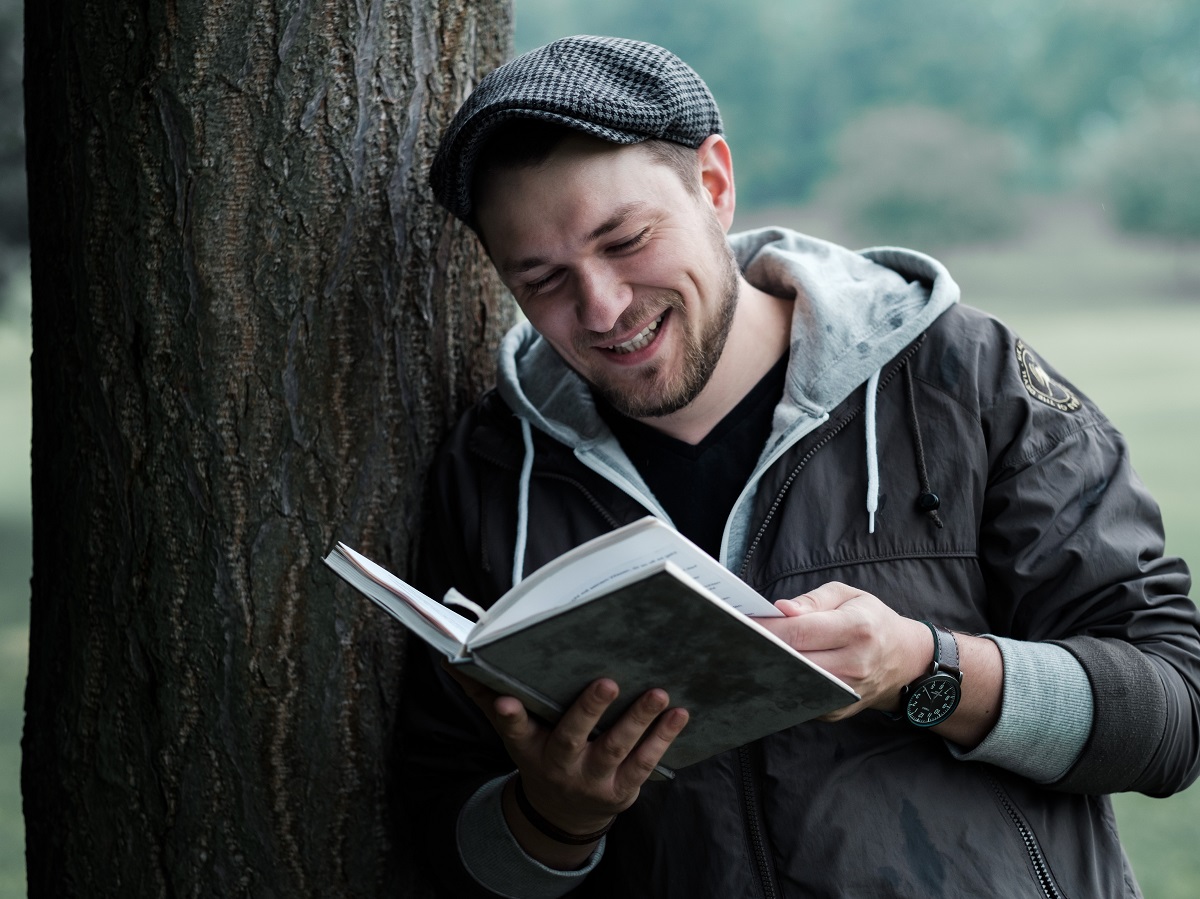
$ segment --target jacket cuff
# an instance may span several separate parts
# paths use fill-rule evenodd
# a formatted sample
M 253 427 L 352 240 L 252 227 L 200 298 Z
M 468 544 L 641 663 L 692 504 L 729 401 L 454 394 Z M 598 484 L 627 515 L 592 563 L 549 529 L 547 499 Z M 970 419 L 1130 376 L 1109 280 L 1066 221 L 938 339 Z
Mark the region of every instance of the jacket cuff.
M 1090 739 L 1077 763 L 1054 787 L 1065 791 L 1094 794 L 1139 789 L 1139 784 L 1162 740 L 1167 720 L 1167 692 L 1161 676 L 1146 656 L 1132 644 L 1119 640 L 1078 636 L 1056 641 L 1076 658 L 1087 673 L 1091 683 L 1095 709 L 1095 719 Z
M 1028 642 L 986 635 L 997 645 L 1003 658 L 1003 699 L 999 719 L 987 737 L 971 751 L 965 752 L 951 743 L 947 743 L 953 755 L 960 760 L 987 762 L 1042 784 L 1052 783 L 1064 775 L 1079 758 L 1091 733 L 1093 720 L 1092 692 L 1085 669 L 1067 649 L 1050 643 Z
M 493 779 L 480 787 L 465 804 L 458 817 L 457 828 L 458 851 L 464 867 L 477 883 L 500 896 L 516 899 L 557 899 L 578 886 L 601 859 L 607 838 L 602 839 L 584 867 L 576 870 L 564 871 L 548 867 L 530 856 L 525 852 L 510 831 L 504 817 L 501 800 L 503 788 L 515 773 Z

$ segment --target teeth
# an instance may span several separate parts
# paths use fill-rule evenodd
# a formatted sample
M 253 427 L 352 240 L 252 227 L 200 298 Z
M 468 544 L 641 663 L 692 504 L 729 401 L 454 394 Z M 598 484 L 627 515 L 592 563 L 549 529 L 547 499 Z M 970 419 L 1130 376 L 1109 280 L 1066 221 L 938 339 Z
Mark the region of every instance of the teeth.
M 664 317 L 660 316 L 653 321 L 641 332 L 629 340 L 620 344 L 609 346 L 608 349 L 619 354 L 627 354 L 640 349 L 647 345 L 652 341 L 654 333 Z

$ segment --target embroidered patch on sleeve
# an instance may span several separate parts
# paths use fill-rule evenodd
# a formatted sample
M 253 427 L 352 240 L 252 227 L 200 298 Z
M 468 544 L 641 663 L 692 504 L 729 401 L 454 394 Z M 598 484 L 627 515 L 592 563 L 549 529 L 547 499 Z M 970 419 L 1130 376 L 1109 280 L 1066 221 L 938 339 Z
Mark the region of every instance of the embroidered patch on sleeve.
M 1026 347 L 1022 340 L 1016 340 L 1016 355 L 1022 381 L 1026 389 L 1033 397 L 1046 404 L 1063 412 L 1073 412 L 1081 408 L 1082 402 L 1073 392 L 1063 385 L 1051 379 L 1034 353 Z

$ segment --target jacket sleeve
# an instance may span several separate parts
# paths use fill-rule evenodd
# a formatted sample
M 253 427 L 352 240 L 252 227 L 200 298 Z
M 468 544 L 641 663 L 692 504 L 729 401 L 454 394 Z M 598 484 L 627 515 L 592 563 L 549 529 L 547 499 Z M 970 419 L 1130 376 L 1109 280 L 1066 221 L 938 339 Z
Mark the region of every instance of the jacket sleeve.
M 1125 440 L 1087 398 L 1041 362 L 1012 335 L 1007 335 L 1009 355 L 992 369 L 998 383 L 981 415 L 989 448 L 989 479 L 980 530 L 980 549 L 996 632 L 1019 639 L 1053 642 L 1070 652 L 1086 672 L 1093 696 L 1092 730 L 1080 756 L 1052 788 L 1073 792 L 1102 793 L 1133 790 L 1162 796 L 1187 787 L 1200 774 L 1200 639 L 1197 610 L 1187 595 L 1191 581 L 1182 560 L 1166 556 L 1159 509 L 1133 470 Z

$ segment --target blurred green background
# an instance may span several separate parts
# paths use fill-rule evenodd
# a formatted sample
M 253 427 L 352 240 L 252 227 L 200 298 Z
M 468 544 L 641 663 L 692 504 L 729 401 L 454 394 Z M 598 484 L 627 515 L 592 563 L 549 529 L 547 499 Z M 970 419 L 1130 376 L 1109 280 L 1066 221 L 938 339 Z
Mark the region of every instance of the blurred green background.
M 997 314 L 1105 409 L 1130 438 L 1138 470 L 1162 502 L 1170 551 L 1200 559 L 1200 487 L 1188 448 L 1200 440 L 1200 18 L 1197 0 L 1063 0 L 1057 3 L 1005 0 L 983 5 L 952 0 L 611 0 L 516 0 L 517 48 L 522 51 L 567 33 L 616 34 L 655 41 L 679 53 L 707 79 L 721 105 L 738 172 L 739 227 L 782 223 L 851 245 L 893 243 L 914 246 L 947 261 L 970 303 Z M 27 652 L 30 563 L 30 301 L 23 166 L 20 0 L 0 0 L 0 491 L 0 899 L 25 895 L 19 784 L 19 745 Z M 1148 899 L 1193 899 L 1200 894 L 1200 785 L 1167 800 L 1117 796 L 1121 832 Z

